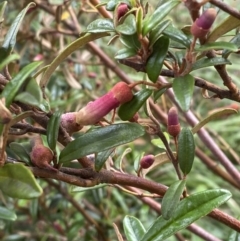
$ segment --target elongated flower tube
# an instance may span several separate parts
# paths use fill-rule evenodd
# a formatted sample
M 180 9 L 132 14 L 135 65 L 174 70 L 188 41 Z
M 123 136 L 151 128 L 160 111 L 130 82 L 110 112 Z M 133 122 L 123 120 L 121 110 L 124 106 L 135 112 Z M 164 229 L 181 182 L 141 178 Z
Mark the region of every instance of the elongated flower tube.
M 52 166 L 50 164 L 53 159 L 53 153 L 48 147 L 44 146 L 40 137 L 36 137 L 31 140 L 32 150 L 30 154 L 30 158 L 32 163 L 36 166 L 43 169 L 46 169 L 54 171 L 59 171 L 56 169 Z
M 127 84 L 123 82 L 119 82 L 106 94 L 94 101 L 90 102 L 76 114 L 76 123 L 83 126 L 86 125 L 92 125 L 97 123 L 106 115 L 112 110 L 115 109 L 121 104 L 125 103 L 129 101 L 133 98 L 133 95 L 131 89 Z
M 203 38 L 209 31 L 217 15 L 217 11 L 213 8 L 209 8 L 204 12 L 203 13 L 199 18 L 197 18 L 191 27 L 191 31 L 192 35 L 196 37 L 197 38 Z
M 168 120 L 167 129 L 169 134 L 174 137 L 177 137 L 181 130 L 181 127 L 179 123 L 178 115 L 178 111 L 176 107 L 171 107 L 168 113 Z
M 71 135 L 76 132 L 77 132 L 83 128 L 83 126 L 78 124 L 77 122 L 76 124 L 76 120 L 77 112 L 67 112 L 69 113 L 62 114 L 61 119 L 61 125 L 65 128 L 67 132 Z

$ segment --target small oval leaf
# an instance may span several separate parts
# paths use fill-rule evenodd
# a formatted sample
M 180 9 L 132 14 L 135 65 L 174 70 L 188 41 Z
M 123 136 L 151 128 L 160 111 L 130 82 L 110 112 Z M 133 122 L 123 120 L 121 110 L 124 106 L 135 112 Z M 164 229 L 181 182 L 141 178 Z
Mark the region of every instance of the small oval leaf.
M 116 59 L 125 59 L 133 56 L 137 54 L 137 51 L 133 48 L 123 48 L 125 49 L 121 49 L 116 53 L 115 58 Z
M 14 214 L 16 213 L 4 207 L 0 206 L 0 219 L 9 220 L 11 221 L 15 221 L 17 218 L 16 214 Z
M 181 201 L 177 207 L 172 217 L 168 220 L 164 220 L 162 216 L 158 217 L 141 239 L 141 241 L 162 241 L 166 239 L 178 231 L 184 229 L 192 223 L 200 218 L 205 216 L 214 209 L 227 201 L 232 195 L 228 190 L 220 189 L 212 189 L 214 190 L 209 190 L 197 193 L 189 196 Z
M 120 124 L 116 124 L 108 126 L 102 128 L 98 128 L 92 131 L 85 134 L 74 140 L 66 146 L 61 153 L 59 163 L 66 163 L 78 158 L 94 153 L 107 150 L 115 147 L 132 141 L 143 135 L 144 135 L 145 131 L 143 127 L 138 124 L 134 123 L 124 123 Z
M 240 45 L 240 35 L 239 33 L 231 39 L 230 43 L 231 43 L 235 44 L 239 49 Z M 222 53 L 222 57 L 224 58 L 228 58 L 228 57 L 233 51 L 225 49 Z
M 114 25 L 112 20 L 110 19 L 97 19 L 95 20 L 88 25 L 86 31 L 90 33 L 97 33 L 114 32 L 115 30 Z
M 119 25 L 116 27 L 116 31 L 122 34 L 127 35 L 131 35 L 135 34 L 137 30 L 136 27 L 136 20 L 134 15 L 133 14 L 129 14 L 131 15 L 128 15 L 123 23 L 124 24 Z
M 191 171 L 195 155 L 195 143 L 193 135 L 190 129 L 185 127 L 183 127 L 178 137 L 178 157 L 179 165 L 184 175 L 186 175 Z
M 19 157 L 20 160 L 26 162 L 27 164 L 31 163 L 30 160 L 30 159 L 29 155 L 27 151 L 24 147 L 24 146 L 19 143 L 15 142 L 11 142 L 9 145 L 10 149 L 14 152 L 15 155 Z
M 172 85 L 176 100 L 182 109 L 184 111 L 188 111 L 190 107 L 192 97 L 194 88 L 195 81 L 193 77 L 193 76 L 189 75 L 181 76 L 174 78 L 173 83 Z
M 141 45 L 138 39 L 138 37 L 136 33 L 132 35 L 127 35 L 121 34 L 120 39 L 121 43 L 125 45 L 128 48 L 132 49 L 132 48 L 136 50 L 136 52 L 139 48 L 140 50 Z
M 211 50 L 215 50 L 222 49 L 229 50 L 234 52 L 238 50 L 238 48 L 235 44 L 227 42 L 215 42 L 213 43 L 209 43 L 205 44 L 198 48 L 194 49 L 195 52 L 199 52 Z
M 168 1 L 158 7 L 151 16 L 148 17 L 144 19 L 143 24 L 143 36 L 145 36 L 154 28 L 168 15 L 170 11 L 180 3 L 180 1 Z
M 209 122 L 217 118 L 221 118 L 219 117 L 230 114 L 234 114 L 238 113 L 235 109 L 229 108 L 228 108 L 218 111 L 215 112 L 210 115 L 201 121 L 195 126 L 192 129 L 192 133 L 194 134 L 198 132 L 201 128 Z
M 191 71 L 193 71 L 199 69 L 208 67 L 218 65 L 222 65 L 227 64 L 231 65 L 231 62 L 227 59 L 220 57 L 210 58 L 212 59 L 206 58 L 205 57 L 195 62 L 192 66 Z
M 163 36 L 159 38 L 153 46 L 152 54 L 150 56 L 147 61 L 146 70 L 147 73 L 150 80 L 155 83 L 157 80 L 162 68 L 166 55 L 168 51 L 169 43 L 169 38 L 164 36 Z
M 47 141 L 49 146 L 51 150 L 55 150 L 58 137 L 59 129 L 60 124 L 61 114 L 60 112 L 55 112 L 50 118 L 47 127 Z
M 31 171 L 26 167 L 23 164 L 17 163 L 13 164 L 7 164 L 0 168 L 0 190 L 9 197 L 21 199 L 30 199 L 39 197 L 42 193 L 42 189 L 37 182 Z
M 139 241 L 145 233 L 146 231 L 142 223 L 136 218 L 128 215 L 124 217 L 123 222 L 124 232 L 126 236 L 128 241 Z
M 96 171 L 100 171 L 108 158 L 111 154 L 113 151 L 113 149 L 111 149 L 101 152 L 97 153 L 96 157 L 95 158 L 95 169 Z
M 164 219 L 167 220 L 171 218 L 176 208 L 180 201 L 180 198 L 184 190 L 186 182 L 186 180 L 179 180 L 171 184 L 171 185 L 167 190 L 162 200 L 161 208 L 161 212 Z
M 130 120 L 134 115 L 142 106 L 150 96 L 152 94 L 152 90 L 146 89 L 144 89 L 134 94 L 132 100 L 120 106 L 118 112 L 119 117 L 123 120 Z

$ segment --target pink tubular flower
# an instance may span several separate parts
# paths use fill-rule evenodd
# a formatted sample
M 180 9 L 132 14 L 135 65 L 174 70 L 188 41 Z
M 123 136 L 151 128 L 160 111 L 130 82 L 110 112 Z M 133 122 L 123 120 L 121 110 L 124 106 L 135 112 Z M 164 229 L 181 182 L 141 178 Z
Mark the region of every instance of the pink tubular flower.
M 177 137 L 180 132 L 181 128 L 180 123 L 179 125 L 178 115 L 178 111 L 176 107 L 171 107 L 168 114 L 168 122 L 167 126 L 168 132 L 171 136 L 176 137 Z
M 154 162 L 154 155 L 147 155 L 143 157 L 140 161 L 140 166 L 142 169 L 146 169 L 150 167 Z
M 67 132 L 71 135 L 75 132 L 77 132 L 83 128 L 83 126 L 78 124 L 77 122 L 76 124 L 76 118 L 77 112 L 71 112 L 63 114 L 62 113 L 61 120 L 61 125 L 65 128 Z
M 195 21 L 191 27 L 191 31 L 192 35 L 196 37 L 197 38 L 201 38 L 205 36 L 209 31 L 217 15 L 217 11 L 213 8 L 209 8 L 198 18 Z
M 97 123 L 106 115 L 112 110 L 117 108 L 120 104 L 126 103 L 132 99 L 133 95 L 130 88 L 127 84 L 123 82 L 118 82 L 108 93 L 94 101 L 90 102 L 76 114 L 76 123 L 83 126 L 86 125 L 92 125 Z

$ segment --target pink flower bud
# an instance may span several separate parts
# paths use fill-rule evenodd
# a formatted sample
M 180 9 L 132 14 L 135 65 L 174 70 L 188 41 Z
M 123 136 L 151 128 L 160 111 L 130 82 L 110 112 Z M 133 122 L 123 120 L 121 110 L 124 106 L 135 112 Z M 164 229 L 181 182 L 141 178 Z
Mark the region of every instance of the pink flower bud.
M 140 165 L 142 169 L 146 169 L 150 167 L 154 162 L 154 155 L 147 155 L 143 157 L 140 161 Z
M 68 113 L 62 114 L 61 119 L 61 125 L 65 128 L 67 132 L 71 135 L 76 132 L 77 132 L 83 128 L 83 126 L 78 124 L 76 121 L 76 118 L 77 112 L 70 112 Z
M 131 100 L 133 96 L 133 95 L 130 88 L 127 84 L 123 82 L 118 82 L 108 93 L 94 101 L 90 102 L 76 114 L 76 122 L 80 125 L 92 125 L 97 123 L 106 115 L 112 110 L 117 108 L 119 105 Z
M 139 116 L 138 112 L 136 113 L 135 113 L 133 117 L 128 121 L 130 122 L 134 122 L 138 123 Z
M 197 38 L 201 38 L 205 36 L 207 34 L 211 27 L 217 15 L 217 11 L 213 8 L 209 8 L 197 19 L 195 21 L 191 27 L 191 31 L 192 35 L 196 37 Z
M 43 145 L 40 137 L 38 137 L 31 140 L 32 150 L 30 154 L 30 158 L 32 163 L 36 166 L 40 168 L 45 169 L 56 171 L 58 170 L 56 169 L 50 165 L 50 164 L 53 159 L 53 154 L 51 150 L 47 147 Z
M 117 8 L 117 18 L 118 20 L 127 13 L 129 9 L 128 10 L 128 5 L 125 3 L 121 3 Z
M 171 136 L 176 137 L 177 137 L 180 132 L 181 129 L 178 118 L 178 111 L 176 107 L 172 107 L 169 111 L 168 116 L 168 124 L 167 126 L 168 132 Z

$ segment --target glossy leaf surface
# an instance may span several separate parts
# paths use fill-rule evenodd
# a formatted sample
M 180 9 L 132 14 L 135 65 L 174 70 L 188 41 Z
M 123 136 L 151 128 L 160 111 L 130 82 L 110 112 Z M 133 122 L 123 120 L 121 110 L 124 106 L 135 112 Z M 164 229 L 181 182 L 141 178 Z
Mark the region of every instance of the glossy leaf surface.
M 168 15 L 170 11 L 180 3 L 180 1 L 175 1 L 170 0 L 161 5 L 155 10 L 153 14 L 144 19 L 143 24 L 143 36 L 145 36 L 154 28 Z
M 162 69 L 163 63 L 167 54 L 169 45 L 169 38 L 164 36 L 161 36 L 153 46 L 152 54 L 150 56 L 147 61 L 146 70 L 147 73 L 150 80 L 155 83 L 157 80 L 160 73 Z
M 209 43 L 205 44 L 198 48 L 194 49 L 194 51 L 198 52 L 211 50 L 226 49 L 224 50 L 237 51 L 238 49 L 238 48 L 234 43 L 224 42 L 215 42 L 213 43 Z
M 186 180 L 179 180 L 171 184 L 171 185 L 167 190 L 162 200 L 161 210 L 163 218 L 167 220 L 171 218 L 173 215 L 176 208 L 180 201 L 180 198 L 184 190 L 186 182 Z
M 24 199 L 30 199 L 39 197 L 42 193 L 42 189 L 37 182 L 31 171 L 26 167 L 22 164 L 18 163 L 14 164 L 8 164 L 0 168 L 0 188 L 2 192 L 8 196 L 13 198 Z
M 238 33 L 237 35 L 232 38 L 230 42 L 237 46 L 238 49 L 240 46 L 240 34 Z M 225 58 L 227 58 L 230 54 L 230 53 L 234 52 L 233 51 L 225 49 L 222 53 L 222 57 Z
M 14 47 L 16 43 L 16 37 L 21 24 L 25 15 L 29 8 L 37 6 L 36 5 L 36 4 L 32 2 L 31 2 L 19 13 L 10 27 L 5 37 L 4 41 L 2 45 L 2 48 L 6 50 L 9 54 L 11 52 Z
M 17 218 L 16 214 L 14 214 L 16 213 L 4 207 L 0 206 L 0 219 L 8 220 L 11 221 L 15 221 Z
M 122 34 L 127 35 L 133 35 L 137 31 L 136 27 L 136 23 L 135 16 L 133 14 L 129 14 L 126 18 L 124 22 L 122 23 L 124 24 L 119 25 L 116 27 L 116 31 Z
M 121 49 L 116 53 L 115 58 L 116 59 L 123 59 L 134 56 L 137 53 L 135 49 L 131 48 L 123 48 L 125 49 Z
M 174 78 L 173 83 L 172 85 L 176 100 L 182 109 L 184 111 L 188 111 L 190 107 L 192 97 L 194 88 L 195 81 L 193 77 L 189 74 L 185 76 L 181 76 Z
M 97 19 L 95 20 L 88 25 L 86 31 L 90 33 L 98 33 L 111 32 L 115 31 L 114 25 L 112 20 L 110 19 Z
M 96 129 L 83 135 L 69 143 L 63 150 L 60 155 L 60 163 L 66 163 L 70 161 L 84 156 L 90 154 L 104 151 L 115 147 L 132 141 L 143 135 L 144 135 L 145 131 L 143 127 L 137 124 L 133 123 L 125 123 L 121 124 L 116 124 L 101 128 Z
M 11 54 L 8 56 L 2 56 L 0 53 L 1 58 L 0 65 L 0 72 L 3 68 L 4 67 L 13 61 L 19 59 L 20 57 L 19 55 L 15 54 Z M 0 50 L 1 52 L 1 47 Z
M 27 151 L 22 144 L 21 144 L 17 142 L 11 142 L 9 145 L 10 148 L 12 148 L 10 149 L 14 151 L 14 154 L 18 156 L 20 160 L 25 162 L 29 164 L 30 162 L 30 158 Z
M 235 109 L 227 108 L 219 111 L 217 111 L 215 112 L 205 118 L 201 121 L 195 126 L 194 127 L 193 129 L 192 127 L 192 133 L 194 134 L 196 133 L 204 126 L 209 122 L 215 119 L 220 118 L 223 116 L 231 114 L 235 114 L 238 113 Z
M 47 141 L 49 146 L 51 150 L 55 150 L 57 142 L 59 130 L 60 123 L 61 117 L 61 113 L 57 112 L 50 117 L 47 127 Z
M 119 117 L 123 120 L 130 120 L 137 112 L 143 105 L 150 96 L 152 94 L 152 90 L 147 89 L 143 89 L 135 94 L 134 95 L 131 101 L 125 103 L 119 107 L 118 113 Z
M 191 171 L 195 155 L 195 143 L 193 135 L 190 129 L 185 127 L 183 127 L 178 137 L 178 157 L 179 165 L 184 175 L 186 175 Z
M 145 233 L 146 232 L 144 227 L 142 223 L 136 218 L 128 215 L 124 217 L 123 222 L 124 232 L 126 236 L 128 241 L 139 241 L 141 238 Z
M 199 69 L 208 67 L 218 65 L 230 64 L 232 63 L 228 60 L 224 58 L 220 57 L 211 58 L 211 59 L 205 57 L 195 62 L 192 66 L 191 71 L 193 71 Z
M 212 189 L 214 190 L 209 190 L 193 194 L 182 200 L 177 207 L 171 219 L 165 221 L 161 215 L 147 231 L 145 235 L 142 237 L 141 241 L 162 241 L 169 237 L 178 231 L 185 228 L 195 221 L 202 217 L 203 217 L 216 208 L 227 201 L 231 197 L 231 193 L 229 191 L 222 189 Z
M 168 37 L 172 40 L 173 40 L 183 45 L 184 46 L 189 47 L 191 43 L 191 39 L 186 35 L 185 36 L 184 32 L 177 28 L 171 23 L 172 24 L 170 24 L 163 30 L 163 34 Z
M 9 107 L 12 102 L 18 91 L 26 80 L 29 75 L 39 66 L 41 65 L 41 62 L 33 62 L 24 67 L 10 82 L 8 82 L 6 86 L 2 92 L 1 97 L 4 97 L 6 100 L 6 106 Z
M 120 39 L 120 40 L 122 43 L 123 44 L 127 47 L 131 49 L 133 48 L 134 49 L 137 51 L 141 46 L 140 42 L 139 42 L 137 34 L 136 33 L 132 35 L 127 35 L 121 34 Z
M 111 154 L 113 151 L 113 149 L 111 149 L 101 152 L 97 153 L 97 154 L 95 158 L 95 164 L 94 162 L 95 169 L 96 171 L 100 171 L 104 165 L 108 158 Z

